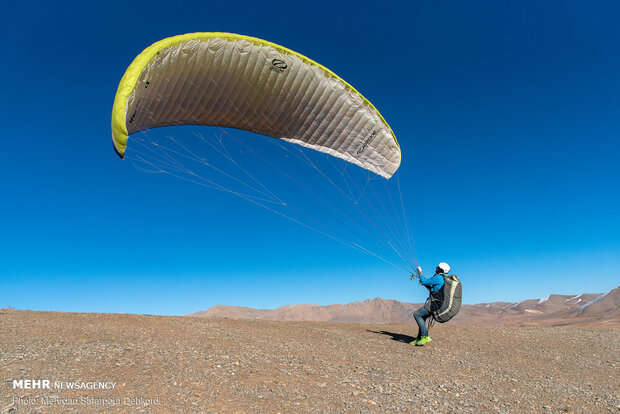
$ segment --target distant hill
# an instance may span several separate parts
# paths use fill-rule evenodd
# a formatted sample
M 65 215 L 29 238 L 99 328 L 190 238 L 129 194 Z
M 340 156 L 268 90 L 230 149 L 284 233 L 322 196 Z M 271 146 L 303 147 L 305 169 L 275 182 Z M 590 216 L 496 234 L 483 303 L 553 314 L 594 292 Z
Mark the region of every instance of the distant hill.
M 362 302 L 355 302 L 347 304 L 336 304 L 323 306 L 312 304 L 287 305 L 274 309 L 257 309 L 235 306 L 217 305 L 205 311 L 200 311 L 186 316 L 216 318 L 245 319 L 254 319 L 284 321 L 314 321 L 337 322 L 381 323 L 404 322 L 412 321 L 412 314 L 420 305 L 405 303 L 394 300 L 388 300 L 380 298 L 366 300 Z
M 460 312 L 450 323 L 465 325 L 543 325 L 548 326 L 577 325 L 588 325 L 620 327 L 620 286 L 604 294 L 552 295 L 538 299 L 530 299 L 518 302 L 499 302 L 463 305 Z M 400 302 L 388 299 L 376 298 L 347 304 L 335 304 L 322 306 L 314 304 L 287 305 L 274 309 L 258 309 L 236 306 L 217 305 L 205 311 L 200 311 L 185 316 L 196 317 L 239 319 L 254 319 L 280 321 L 310 321 L 372 323 L 414 323 L 413 312 L 423 305 Z
M 578 316 L 585 317 L 613 317 L 620 318 L 620 286 L 584 304 L 578 308 Z

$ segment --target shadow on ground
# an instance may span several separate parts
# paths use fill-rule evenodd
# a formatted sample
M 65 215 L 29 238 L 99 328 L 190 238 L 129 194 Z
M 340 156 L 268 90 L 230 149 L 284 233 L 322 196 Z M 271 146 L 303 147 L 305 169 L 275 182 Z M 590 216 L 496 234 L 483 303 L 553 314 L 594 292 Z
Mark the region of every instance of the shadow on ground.
M 407 344 L 416 339 L 415 337 L 411 337 L 411 336 L 398 333 L 394 333 L 386 331 L 377 331 L 367 330 L 367 332 L 389 336 L 390 336 L 392 340 L 400 342 L 407 343 Z

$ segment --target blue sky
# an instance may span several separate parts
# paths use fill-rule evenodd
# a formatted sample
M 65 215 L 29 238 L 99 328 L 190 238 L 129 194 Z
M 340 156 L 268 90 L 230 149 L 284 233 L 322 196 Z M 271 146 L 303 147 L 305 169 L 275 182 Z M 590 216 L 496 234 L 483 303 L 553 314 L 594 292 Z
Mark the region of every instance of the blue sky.
M 448 261 L 465 282 L 465 303 L 533 298 L 555 293 L 604 292 L 620 284 L 620 201 L 618 161 L 620 122 L 620 29 L 617 24 L 620 7 L 616 2 L 385 2 L 234 2 L 178 2 L 171 11 L 169 2 L 41 2 L 0 5 L 0 31 L 3 42 L 2 139 L 0 225 L 0 306 L 39 310 L 183 314 L 221 304 L 269 308 L 291 303 L 344 303 L 378 296 L 412 302 L 424 301 L 425 289 L 411 283 L 404 272 L 241 200 L 155 174 L 146 174 L 114 155 L 110 137 L 110 114 L 116 88 L 125 69 L 142 49 L 164 37 L 198 31 L 224 31 L 254 36 L 287 46 L 329 67 L 368 97 L 388 120 L 402 147 L 403 159 L 399 175 L 420 263 L 428 273 L 440 261 Z

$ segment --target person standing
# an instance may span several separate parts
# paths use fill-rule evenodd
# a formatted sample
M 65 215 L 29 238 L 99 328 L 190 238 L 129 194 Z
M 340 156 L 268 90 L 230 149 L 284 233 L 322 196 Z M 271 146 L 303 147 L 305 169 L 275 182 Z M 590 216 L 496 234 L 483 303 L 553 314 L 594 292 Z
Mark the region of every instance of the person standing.
M 429 297 L 424 306 L 419 309 L 414 313 L 414 317 L 419 327 L 419 331 L 416 339 L 410 343 L 411 345 L 422 346 L 432 340 L 428 335 L 427 320 L 432 315 L 432 311 L 440 308 L 443 302 L 443 287 L 445 282 L 444 278 L 450 270 L 450 266 L 446 263 L 442 262 L 436 268 L 436 272 L 432 277 L 428 278 L 424 276 L 419 271 L 419 282 L 429 290 Z

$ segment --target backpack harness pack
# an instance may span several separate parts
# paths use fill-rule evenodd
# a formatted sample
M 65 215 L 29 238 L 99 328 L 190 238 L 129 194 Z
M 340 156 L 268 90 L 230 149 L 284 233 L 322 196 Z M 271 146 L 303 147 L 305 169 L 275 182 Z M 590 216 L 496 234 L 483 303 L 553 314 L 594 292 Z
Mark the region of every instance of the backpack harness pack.
M 434 320 L 440 323 L 446 322 L 452 319 L 460 310 L 462 298 L 462 284 L 456 275 L 443 275 L 444 280 L 444 284 L 442 288 L 436 292 L 431 292 L 427 303 L 427 307 L 431 313 Z

